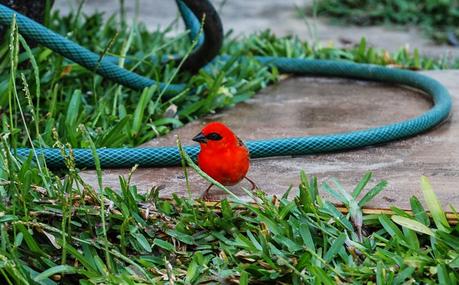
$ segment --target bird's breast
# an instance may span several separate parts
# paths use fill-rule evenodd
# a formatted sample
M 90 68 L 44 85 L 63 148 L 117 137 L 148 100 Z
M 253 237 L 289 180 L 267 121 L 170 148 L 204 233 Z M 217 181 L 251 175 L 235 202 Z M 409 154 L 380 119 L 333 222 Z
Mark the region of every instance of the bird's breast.
M 236 184 L 242 180 L 248 172 L 249 166 L 249 154 L 246 148 L 240 147 L 223 150 L 216 150 L 202 149 L 198 156 L 198 164 L 201 169 L 211 177 L 224 185 L 228 186 Z

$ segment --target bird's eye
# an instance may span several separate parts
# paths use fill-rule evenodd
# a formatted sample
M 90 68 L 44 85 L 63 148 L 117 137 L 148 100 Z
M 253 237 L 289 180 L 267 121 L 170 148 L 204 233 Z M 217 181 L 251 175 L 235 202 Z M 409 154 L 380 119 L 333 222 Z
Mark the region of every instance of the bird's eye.
M 217 141 L 222 139 L 222 136 L 217 133 L 213 132 L 214 133 L 211 133 L 207 135 L 206 136 L 207 139 L 209 140 L 213 140 Z

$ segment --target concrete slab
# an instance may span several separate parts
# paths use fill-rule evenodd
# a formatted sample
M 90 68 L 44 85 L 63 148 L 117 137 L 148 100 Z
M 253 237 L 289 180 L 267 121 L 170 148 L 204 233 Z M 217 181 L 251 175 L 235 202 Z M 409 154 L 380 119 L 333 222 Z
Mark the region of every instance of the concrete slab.
M 371 27 L 332 25 L 328 19 L 322 18 L 315 19 L 311 17 L 303 18 L 299 16 L 298 8 L 313 4 L 311 0 L 253 0 L 249 1 L 243 0 L 211 0 L 217 8 L 222 19 L 225 31 L 233 30 L 235 35 L 248 35 L 266 29 L 270 29 L 279 36 L 294 35 L 302 39 L 327 45 L 332 42 L 336 46 L 349 46 L 358 43 L 362 37 L 366 37 L 369 45 L 391 51 L 396 51 L 403 47 L 408 47 L 409 49 L 418 48 L 421 54 L 449 59 L 453 59 L 459 56 L 459 48 L 455 48 L 445 45 L 437 45 L 425 36 L 417 28 L 399 29 L 392 27 L 375 26 Z M 139 3 L 138 19 L 152 29 L 169 26 L 176 18 L 178 14 L 175 1 L 153 0 L 140 0 L 136 1 L 125 1 L 127 19 L 133 19 L 136 14 L 136 3 Z M 85 3 L 83 7 L 84 11 L 90 13 L 96 10 L 109 15 L 119 13 L 119 0 L 92 0 Z M 65 13 L 75 10 L 81 0 L 61 0 L 55 2 L 55 8 Z M 179 20 L 175 26 L 175 31 L 182 31 L 183 25 Z
M 303 77 L 293 77 L 267 88 L 249 100 L 233 108 L 195 122 L 174 131 L 167 136 L 153 140 L 145 145 L 152 146 L 175 145 L 175 135 L 179 135 L 184 144 L 192 144 L 191 139 L 200 129 L 205 122 L 216 120 L 227 122 L 243 140 L 331 133 L 365 128 L 402 120 L 419 114 L 428 108 L 431 104 L 425 94 L 408 89 L 376 83 L 343 79 Z M 459 123 L 455 115 L 450 120 L 428 133 L 409 139 L 347 152 L 296 157 L 267 158 L 253 161 L 249 173 L 250 177 L 265 191 L 270 194 L 282 195 L 291 184 L 295 187 L 299 184 L 299 174 L 302 170 L 311 175 L 317 175 L 322 182 L 334 177 L 341 181 L 347 190 L 351 191 L 365 171 L 373 171 L 375 180 L 384 179 L 389 181 L 389 187 L 367 206 L 374 208 L 388 208 L 393 205 L 409 209 L 409 198 L 413 195 L 422 196 L 419 185 L 421 174 L 429 177 L 443 205 L 452 204 L 455 208 L 459 208 L 459 142 Z M 187 195 L 183 170 L 179 168 L 152 168 L 137 170 L 132 177 L 132 183 L 137 185 L 141 191 L 146 191 L 154 187 L 161 187 L 161 197 L 169 197 L 173 193 L 180 195 Z M 441 81 L 450 91 L 454 101 L 454 114 L 458 113 L 459 91 L 459 71 L 432 71 L 423 73 Z M 104 170 L 104 185 L 118 189 L 118 175 L 127 175 L 128 169 Z M 192 196 L 197 197 L 207 187 L 207 183 L 195 173 L 191 173 L 190 178 Z M 85 171 L 81 173 L 85 181 L 97 185 L 95 171 Z M 213 191 L 213 199 L 225 197 L 221 191 Z M 238 186 L 232 189 L 239 195 L 243 195 Z M 325 193 L 320 193 L 329 199 Z

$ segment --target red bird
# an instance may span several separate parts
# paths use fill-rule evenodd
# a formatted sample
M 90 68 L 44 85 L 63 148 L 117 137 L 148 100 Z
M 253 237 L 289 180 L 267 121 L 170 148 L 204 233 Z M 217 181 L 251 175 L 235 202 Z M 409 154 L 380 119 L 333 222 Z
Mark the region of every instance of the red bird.
M 192 139 L 199 143 L 201 149 L 198 155 L 198 164 L 201 169 L 211 177 L 223 185 L 228 186 L 235 185 L 245 178 L 252 184 L 252 190 L 256 188 L 256 184 L 246 176 L 250 165 L 249 158 L 249 151 L 242 141 L 225 124 L 218 122 L 213 122 L 206 125 L 199 134 Z M 202 195 L 203 200 L 208 200 L 208 193 L 212 186 L 212 183 Z

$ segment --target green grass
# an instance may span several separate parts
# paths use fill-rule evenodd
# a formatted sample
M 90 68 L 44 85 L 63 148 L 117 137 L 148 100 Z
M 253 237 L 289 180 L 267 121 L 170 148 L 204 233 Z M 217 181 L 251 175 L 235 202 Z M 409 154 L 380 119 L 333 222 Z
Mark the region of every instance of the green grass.
M 251 60 L 222 63 L 195 76 L 180 73 L 175 77 L 176 67 L 171 64 L 161 67 L 145 62 L 137 66 L 137 59 L 153 54 L 185 53 L 190 45 L 185 37 L 168 38 L 164 31 L 148 32 L 141 24 L 126 30 L 112 18 L 104 24 L 100 15 L 61 17 L 54 13 L 50 20 L 51 28 L 101 52 L 105 50 L 113 54 L 129 54 L 134 63 L 127 67 L 160 81 L 184 82 L 199 92 L 195 94 L 182 93 L 167 101 L 155 100 L 158 92 L 153 88 L 140 93 L 109 82 L 41 47 L 30 48 L 13 27 L 9 39 L 0 44 L 0 114 L 2 118 L 0 162 L 0 284 L 131 284 L 274 283 L 282 284 L 325 283 L 397 284 L 408 283 L 455 283 L 459 277 L 459 228 L 449 224 L 426 177 L 421 184 L 431 218 L 416 197 L 411 199 L 412 213 L 393 208 L 394 215 L 362 215 L 362 208 L 387 185 L 385 180 L 370 186 L 371 174 L 367 173 L 352 192 L 345 192 L 337 181 L 322 183 L 301 173 L 301 185 L 288 190 L 283 197 L 269 197 L 262 192 L 257 193 L 255 205 L 234 198 L 222 201 L 218 206 L 178 197 L 168 200 L 158 199 L 159 189 L 139 193 L 129 177 L 120 177 L 119 190 L 103 187 L 101 170 L 98 166 L 98 186 L 94 188 L 83 181 L 73 163 L 72 153 L 64 150 L 73 147 L 134 146 L 167 132 L 172 128 L 214 111 L 229 107 L 252 96 L 259 89 L 280 79 L 277 71 Z M 450 63 L 420 57 L 405 50 L 392 54 L 368 48 L 363 39 L 359 47 L 347 50 L 311 45 L 294 38 L 277 38 L 268 31 L 241 39 L 228 38 L 223 51 L 232 55 L 279 55 L 296 57 L 341 59 L 417 69 L 448 68 Z M 56 173 L 49 171 L 40 157 L 19 158 L 13 154 L 16 146 L 58 146 L 66 158 L 67 169 Z M 346 206 L 350 214 L 343 214 L 331 203 L 320 198 L 319 189 L 327 192 Z M 286 199 L 290 191 L 295 198 Z
M 391 24 L 415 26 L 419 27 L 430 37 L 439 43 L 443 43 L 447 41 L 449 32 L 459 36 L 459 1 L 455 0 L 387 0 L 381 1 L 377 0 L 318 0 L 314 8 L 318 15 L 323 15 L 335 18 L 350 24 L 363 25 Z M 309 8 L 311 13 L 313 8 Z
M 208 282 L 231 284 L 265 283 L 290 284 L 312 283 L 317 284 L 392 284 L 433 283 L 455 284 L 459 277 L 459 228 L 449 224 L 427 179 L 423 177 L 421 185 L 432 220 L 416 197 L 410 199 L 412 209 L 410 213 L 393 207 L 394 215 L 362 215 L 362 209 L 372 198 L 383 190 L 387 182 L 383 181 L 371 186 L 371 173 L 366 174 L 352 192 L 346 192 L 338 182 L 320 184 L 316 177 L 309 178 L 301 172 L 301 183 L 281 197 L 268 197 L 262 192 L 256 193 L 256 204 L 242 202 L 237 199 L 224 200 L 217 206 L 175 196 L 172 200 L 158 199 L 157 188 L 142 194 L 130 182 L 130 177 L 120 177 L 120 192 L 110 188 L 94 189 L 83 181 L 68 159 L 69 173 L 61 178 L 51 175 L 40 176 L 40 172 L 29 160 L 19 163 L 2 153 L 3 168 L 0 190 L 0 278 L 4 284 L 200 284 Z M 344 215 L 331 203 L 320 198 L 319 189 L 326 191 L 347 206 L 350 214 Z M 293 200 L 286 198 L 289 192 L 296 193 Z

